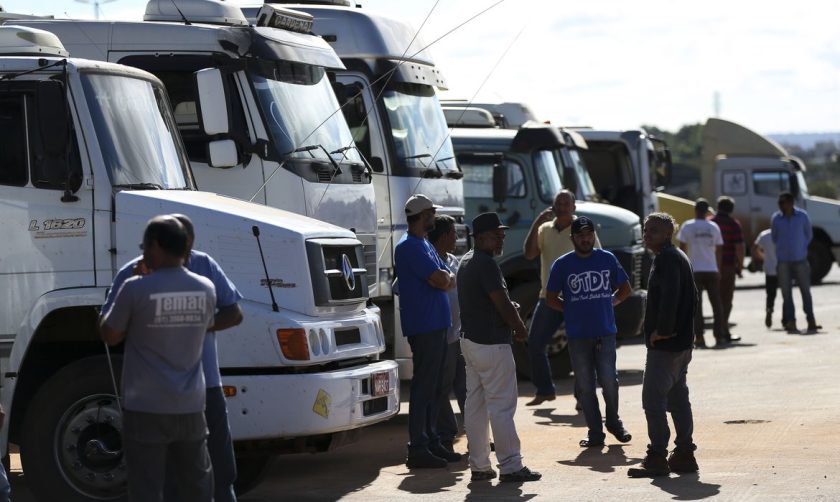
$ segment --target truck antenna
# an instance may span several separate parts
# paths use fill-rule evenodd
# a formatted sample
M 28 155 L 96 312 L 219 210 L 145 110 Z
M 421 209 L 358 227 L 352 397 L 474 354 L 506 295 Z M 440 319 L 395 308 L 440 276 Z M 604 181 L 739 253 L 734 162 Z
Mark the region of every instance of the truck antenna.
M 172 4 L 178 13 L 181 17 L 185 25 L 192 25 L 180 9 L 177 4 L 175 0 L 170 0 Z
M 266 282 L 270 295 L 272 303 L 272 310 L 278 313 L 279 309 L 274 296 L 270 277 L 269 276 L 263 252 L 260 241 L 260 231 L 257 225 L 252 226 L 252 231 L 257 241 L 259 251 L 265 275 Z

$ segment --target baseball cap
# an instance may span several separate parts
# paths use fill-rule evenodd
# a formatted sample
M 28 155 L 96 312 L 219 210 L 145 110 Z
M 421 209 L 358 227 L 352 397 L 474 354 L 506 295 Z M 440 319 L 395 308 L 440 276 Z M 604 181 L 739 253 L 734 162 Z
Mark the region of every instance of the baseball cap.
M 429 198 L 422 194 L 417 194 L 410 197 L 405 204 L 405 212 L 407 216 L 411 216 L 416 215 L 425 210 L 432 209 L 437 209 L 443 207 L 438 205 L 433 204 Z
M 595 232 L 595 226 L 591 219 L 585 216 L 582 216 L 577 218 L 572 222 L 570 230 L 571 234 L 576 234 L 586 229 Z
M 489 231 L 501 228 L 502 229 L 508 229 L 508 226 L 503 225 L 497 213 L 493 212 L 479 214 L 472 221 L 472 231 L 474 236 L 486 231 Z

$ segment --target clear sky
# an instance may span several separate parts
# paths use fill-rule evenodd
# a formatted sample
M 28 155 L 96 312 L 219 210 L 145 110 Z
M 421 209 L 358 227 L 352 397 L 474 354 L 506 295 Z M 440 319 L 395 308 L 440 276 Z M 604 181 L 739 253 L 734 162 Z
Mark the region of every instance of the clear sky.
M 450 83 L 446 97 L 471 99 L 487 79 L 476 99 L 498 101 L 526 101 L 542 119 L 550 119 L 554 124 L 630 128 L 649 123 L 672 131 L 684 124 L 700 122 L 714 114 L 715 92 L 719 95 L 720 116 L 765 133 L 840 131 L 840 38 L 836 35 L 840 18 L 840 2 L 833 0 L 762 1 L 708 0 L 690 2 L 667 0 L 609 0 L 566 2 L 543 0 L 504 0 L 499 5 L 433 45 L 432 53 Z M 359 0 L 365 9 L 407 19 L 418 29 L 431 12 L 420 34 L 428 43 L 499 0 L 412 0 Z M 0 5 L 10 12 L 93 18 L 93 5 L 70 0 L 0 0 Z M 118 0 L 100 4 L 103 19 L 141 19 L 146 2 L 142 0 Z M 250 6 L 258 1 L 231 1 Z

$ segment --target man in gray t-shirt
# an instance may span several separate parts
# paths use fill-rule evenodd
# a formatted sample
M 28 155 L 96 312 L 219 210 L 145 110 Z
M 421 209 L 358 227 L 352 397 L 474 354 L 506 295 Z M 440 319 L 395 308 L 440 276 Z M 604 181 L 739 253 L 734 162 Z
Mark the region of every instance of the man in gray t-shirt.
M 171 216 L 158 216 L 149 221 L 144 232 L 144 262 L 154 271 L 148 275 L 131 277 L 122 285 L 110 309 L 104 313 L 101 322 L 102 337 L 111 346 L 125 341 L 122 381 L 123 405 L 123 443 L 128 475 L 128 501 L 163 501 L 164 471 L 167 461 L 178 466 L 179 495 L 182 500 L 213 500 L 212 471 L 206 445 L 207 426 L 204 416 L 205 388 L 201 359 L 205 334 L 213 325 L 215 306 L 215 290 L 211 281 L 188 271 L 182 266 L 188 238 L 183 225 Z

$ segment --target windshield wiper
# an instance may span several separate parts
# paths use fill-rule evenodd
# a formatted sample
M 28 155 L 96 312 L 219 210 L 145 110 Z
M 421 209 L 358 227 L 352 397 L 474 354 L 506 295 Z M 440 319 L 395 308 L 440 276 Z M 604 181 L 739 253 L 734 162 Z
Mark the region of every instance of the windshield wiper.
M 118 184 L 112 185 L 116 188 L 123 188 L 139 190 L 164 190 L 163 186 L 157 183 L 131 183 L 129 184 Z
M 362 153 L 355 144 L 340 148 L 328 153 L 331 155 L 336 154 L 342 154 L 342 158 L 340 162 L 347 159 L 346 152 L 352 149 L 355 149 L 359 155 L 366 172 L 367 177 L 372 179 L 373 170 L 369 163 Z
M 327 149 L 323 145 L 319 144 L 310 145 L 299 147 L 292 151 L 289 155 L 292 153 L 297 153 L 304 152 L 309 153 L 312 159 L 316 159 L 315 155 L 312 152 L 319 149 L 323 151 L 332 165 L 334 169 L 333 176 L 342 174 L 340 167 Z

